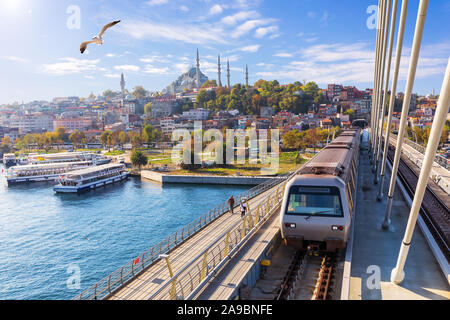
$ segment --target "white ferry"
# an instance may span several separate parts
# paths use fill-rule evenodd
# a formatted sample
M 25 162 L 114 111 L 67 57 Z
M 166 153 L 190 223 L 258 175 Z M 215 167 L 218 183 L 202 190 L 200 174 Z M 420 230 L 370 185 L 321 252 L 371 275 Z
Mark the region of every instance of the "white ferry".
M 54 191 L 58 193 L 80 193 L 102 186 L 120 181 L 126 179 L 129 173 L 124 164 L 107 164 L 105 165 L 95 166 L 84 169 L 71 172 L 60 176 L 58 180 L 59 184 L 54 187 Z
M 82 162 L 72 162 L 49 164 L 30 165 L 14 166 L 9 168 L 6 173 L 6 180 L 8 184 L 26 183 L 31 182 L 49 181 L 53 181 L 57 179 L 61 174 L 77 170 L 88 167 L 92 165 L 92 161 L 84 161 Z
M 15 154 L 11 153 L 7 154 L 4 154 L 3 157 L 3 163 L 6 169 L 12 166 L 16 165 L 16 158 Z
M 28 161 L 31 165 L 32 164 L 59 163 L 66 162 L 93 161 L 95 164 L 100 165 L 109 163 L 112 159 L 103 156 L 98 154 L 87 152 L 63 152 L 65 153 L 43 154 L 34 154 L 29 156 Z

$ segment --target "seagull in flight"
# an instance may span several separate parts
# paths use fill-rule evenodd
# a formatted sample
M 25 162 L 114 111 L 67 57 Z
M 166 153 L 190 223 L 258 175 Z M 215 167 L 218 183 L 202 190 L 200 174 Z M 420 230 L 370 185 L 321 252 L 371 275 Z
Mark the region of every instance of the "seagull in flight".
M 95 43 L 99 44 L 97 45 L 101 45 L 103 44 L 103 40 L 102 38 L 106 31 L 106 30 L 120 22 L 122 20 L 117 20 L 119 21 L 114 21 L 105 25 L 98 36 L 92 37 L 94 38 L 90 41 L 83 42 L 80 46 L 80 51 L 82 54 L 84 53 L 86 49 L 88 44 Z

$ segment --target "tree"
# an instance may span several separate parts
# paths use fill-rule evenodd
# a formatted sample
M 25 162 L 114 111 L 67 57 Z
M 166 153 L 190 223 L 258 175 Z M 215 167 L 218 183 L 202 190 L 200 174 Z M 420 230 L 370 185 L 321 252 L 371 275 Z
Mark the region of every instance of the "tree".
M 133 148 L 141 147 L 142 143 L 141 135 L 133 131 L 132 130 L 129 134 L 130 143 L 132 144 Z
M 102 132 L 102 133 L 99 138 L 100 141 L 104 147 L 108 146 L 109 136 L 112 134 L 111 131 L 106 131 Z
M 153 126 L 149 124 L 144 127 L 142 134 L 143 141 L 149 144 L 150 143 L 152 143 L 155 139 L 155 129 L 153 129 Z
M 85 140 L 85 135 L 84 133 L 77 130 L 76 130 L 69 136 L 69 140 L 73 143 L 74 149 L 77 149 L 78 145 L 78 143 L 79 145 L 84 138 Z
M 108 89 L 109 90 L 104 91 L 103 93 L 103 97 L 108 100 L 114 98 L 116 95 L 116 93 Z
M 3 153 L 9 153 L 11 150 L 11 141 L 9 137 L 7 136 L 3 138 L 1 142 L 0 149 Z
M 142 98 L 146 96 L 147 92 L 142 86 L 136 86 L 133 91 L 132 94 L 132 95 L 138 99 Z
M 124 131 L 120 131 L 119 134 L 118 139 L 122 147 L 126 143 L 128 139 L 127 135 Z
M 316 129 L 310 129 L 306 131 L 306 141 L 308 145 L 312 145 L 314 149 L 314 154 L 315 152 L 318 140 L 318 137 Z
M 63 127 L 59 127 L 55 130 L 56 138 L 56 139 L 61 141 L 65 140 L 66 135 L 65 128 Z
M 148 159 L 147 156 L 140 151 L 135 149 L 133 149 L 130 159 L 133 166 L 138 166 L 139 170 L 140 170 L 142 165 L 146 165 L 148 163 Z
M 148 102 L 144 107 L 144 113 L 146 114 L 150 114 L 151 112 L 151 108 L 152 102 Z
M 351 109 L 347 109 L 344 113 L 344 115 L 349 115 L 350 119 L 351 118 L 353 117 L 355 113 L 353 109 L 349 108 Z
M 201 88 L 216 87 L 217 87 L 217 83 L 216 80 L 207 80 L 201 87 Z
M 302 132 L 297 131 L 299 130 L 292 130 L 283 135 L 282 139 L 284 148 L 291 149 L 302 149 L 306 148 L 306 142 L 304 139 L 305 134 Z

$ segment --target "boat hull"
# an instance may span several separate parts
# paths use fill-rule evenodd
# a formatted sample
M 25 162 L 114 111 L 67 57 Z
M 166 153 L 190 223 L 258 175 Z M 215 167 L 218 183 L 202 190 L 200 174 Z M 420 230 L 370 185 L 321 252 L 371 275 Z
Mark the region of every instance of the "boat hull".
M 118 182 L 119 182 L 127 178 L 129 174 L 128 172 L 123 172 L 122 174 L 114 177 L 111 177 L 97 181 L 81 186 L 66 186 L 58 185 L 53 188 L 56 193 L 83 193 L 99 187 L 104 186 Z
M 8 185 L 18 184 L 25 183 L 39 182 L 54 181 L 58 179 L 59 175 L 60 174 L 56 174 L 54 175 L 41 176 L 29 177 L 7 178 L 6 180 Z

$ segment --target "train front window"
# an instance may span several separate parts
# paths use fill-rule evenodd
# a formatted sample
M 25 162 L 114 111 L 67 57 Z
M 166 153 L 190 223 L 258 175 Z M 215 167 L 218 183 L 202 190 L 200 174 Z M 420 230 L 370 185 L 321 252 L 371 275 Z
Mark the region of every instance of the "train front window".
M 294 186 L 290 189 L 286 214 L 289 215 L 315 216 L 334 217 L 343 217 L 342 203 L 341 202 L 339 189 L 336 187 L 310 187 Z

